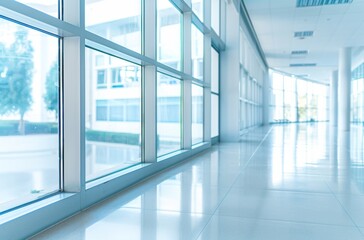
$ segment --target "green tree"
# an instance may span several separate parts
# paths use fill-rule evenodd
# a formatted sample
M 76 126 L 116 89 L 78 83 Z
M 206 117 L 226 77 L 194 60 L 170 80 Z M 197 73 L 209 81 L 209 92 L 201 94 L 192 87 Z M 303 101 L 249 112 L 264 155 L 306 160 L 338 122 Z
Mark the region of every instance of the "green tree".
M 28 33 L 25 28 L 19 27 L 15 33 L 15 40 L 6 51 L 6 77 L 4 73 L 5 83 L 5 87 L 1 88 L 0 109 L 0 114 L 14 113 L 18 113 L 20 117 L 18 129 L 20 134 L 25 134 L 25 129 L 24 114 L 30 109 L 32 102 L 31 88 L 33 72 L 33 49 L 31 45 L 31 42 L 28 38 Z
M 58 84 L 59 76 L 59 66 L 57 60 L 52 66 L 50 70 L 47 75 L 46 84 L 46 93 L 44 97 L 44 100 L 46 104 L 47 109 L 51 111 L 55 111 L 55 115 L 57 119 L 58 115 L 58 111 L 59 93 L 59 82 Z
M 0 91 L 1 93 L 1 88 L 5 88 L 7 84 L 6 82 L 7 66 L 6 48 L 5 48 L 4 44 L 0 42 Z M 1 107 L 1 100 L 0 102 L 0 109 Z M 0 111 L 1 113 L 1 108 Z

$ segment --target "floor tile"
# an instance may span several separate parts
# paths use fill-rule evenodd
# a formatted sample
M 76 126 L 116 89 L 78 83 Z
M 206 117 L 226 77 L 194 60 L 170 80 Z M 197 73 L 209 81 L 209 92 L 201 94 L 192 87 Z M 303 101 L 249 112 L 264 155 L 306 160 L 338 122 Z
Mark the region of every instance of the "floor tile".
M 268 190 L 281 190 L 285 191 L 306 192 L 331 193 L 331 190 L 328 186 L 325 178 L 318 176 L 297 175 L 293 174 L 285 174 L 280 171 L 280 169 L 273 169 L 259 169 L 261 170 L 253 169 L 255 170 L 250 169 L 240 174 L 233 186 L 235 188 L 246 188 Z
M 335 240 L 344 240 L 342 239 L 358 240 L 363 239 L 363 236 L 356 227 L 338 226 L 314 224 L 310 224 L 278 221 L 272 221 L 220 216 L 214 216 L 202 233 L 198 240 L 236 240 L 240 239 L 255 240 L 322 240 L 326 239 Z
M 110 214 L 104 218 L 94 222 L 86 217 L 88 215 L 82 215 L 74 220 L 69 220 L 67 226 L 74 225 L 71 232 L 62 223 L 48 232 L 45 232 L 33 238 L 35 240 L 49 239 L 60 240 L 70 239 L 75 240 L 95 240 L 106 239 L 111 240 L 115 239 L 142 240 L 163 240 L 178 239 L 182 240 L 189 239 L 196 239 L 198 235 L 209 220 L 210 216 L 198 214 L 188 214 L 173 212 L 123 208 Z
M 305 193 L 282 191 L 264 191 L 245 189 L 232 189 L 228 194 L 221 204 L 218 210 L 218 215 L 252 218 L 276 220 L 280 220 L 300 222 L 331 224 L 350 226 L 354 226 L 352 221 L 333 195 L 329 194 L 314 193 Z
M 227 193 L 228 189 L 212 187 L 209 188 L 202 185 L 169 185 L 161 184 L 149 190 L 130 202 L 124 205 L 124 207 L 148 209 L 149 210 L 160 210 L 173 211 L 185 213 L 196 213 L 213 214 Z
M 342 205 L 348 212 L 350 216 L 358 226 L 364 228 L 364 196 L 354 195 L 338 195 L 337 197 Z

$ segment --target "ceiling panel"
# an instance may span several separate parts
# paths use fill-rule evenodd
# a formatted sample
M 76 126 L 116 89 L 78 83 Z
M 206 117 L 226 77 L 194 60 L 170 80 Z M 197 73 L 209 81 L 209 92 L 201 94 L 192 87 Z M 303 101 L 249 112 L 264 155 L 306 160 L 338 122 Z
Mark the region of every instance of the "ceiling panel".
M 364 0 L 354 0 L 352 4 L 347 4 L 315 7 L 295 8 L 296 0 L 243 0 L 254 26 L 263 50 L 266 55 L 267 61 L 270 67 L 285 70 L 292 74 L 303 74 L 308 71 L 311 79 L 325 81 L 331 76 L 331 72 L 337 67 L 339 49 L 343 47 L 354 46 L 356 47 L 364 45 Z M 315 31 L 313 36 L 302 39 L 293 38 L 294 31 L 307 31 L 309 30 Z M 318 63 L 317 67 L 293 68 L 288 66 L 293 63 L 297 63 L 298 61 L 302 61 L 306 63 Z M 309 52 L 306 56 L 302 57 L 293 56 L 290 54 L 292 50 L 308 50 Z

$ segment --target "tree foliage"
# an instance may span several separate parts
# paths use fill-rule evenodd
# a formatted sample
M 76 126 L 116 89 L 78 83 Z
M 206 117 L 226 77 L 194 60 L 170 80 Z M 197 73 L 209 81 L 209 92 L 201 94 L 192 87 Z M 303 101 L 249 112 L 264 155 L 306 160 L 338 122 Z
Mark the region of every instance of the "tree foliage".
M 33 100 L 32 97 L 31 90 L 33 71 L 33 50 L 31 42 L 28 38 L 28 33 L 26 29 L 20 26 L 15 33 L 15 40 L 8 49 L 5 49 L 5 56 L 4 65 L 2 73 L 2 83 L 0 89 L 0 114 L 17 113 L 20 115 L 19 128 L 19 133 L 24 134 L 24 115 L 30 108 Z
M 47 109 L 51 111 L 55 111 L 56 117 L 58 117 L 58 111 L 59 93 L 58 95 L 59 89 L 58 84 L 59 74 L 59 69 L 58 62 L 54 62 L 50 70 L 47 75 L 46 82 L 46 93 L 44 97 L 44 100 L 46 104 Z

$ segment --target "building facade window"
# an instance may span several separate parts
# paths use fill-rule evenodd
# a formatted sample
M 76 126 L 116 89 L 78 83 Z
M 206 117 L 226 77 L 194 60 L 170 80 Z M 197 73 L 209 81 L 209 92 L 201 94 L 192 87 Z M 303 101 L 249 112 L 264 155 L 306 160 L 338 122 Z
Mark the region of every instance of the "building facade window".
M 220 0 L 211 0 L 211 26 L 213 30 L 214 30 L 217 35 L 220 35 Z
M 204 46 L 203 41 L 203 35 L 201 31 L 193 24 L 192 23 L 191 34 L 191 40 L 192 42 L 191 47 L 192 53 L 191 51 L 192 63 L 192 76 L 200 80 L 203 80 L 203 61 L 204 63 L 203 56 L 203 52 Z
M 89 147 L 86 153 L 86 180 L 89 181 L 102 177 L 118 170 L 132 166 L 141 162 L 141 148 L 140 144 L 141 134 L 141 66 L 110 55 L 88 48 L 87 47 L 86 52 L 87 59 L 92 61 L 86 61 L 86 95 L 86 114 L 85 144 Z M 112 149 L 119 149 L 121 152 L 129 154 L 122 154 L 112 161 L 112 164 L 105 164 L 110 160 L 103 160 L 98 153 L 103 146 L 108 153 Z M 101 66 L 105 69 L 98 70 L 100 63 L 100 59 L 110 59 Z M 99 81 L 107 76 L 111 77 L 112 81 Z M 95 78 L 97 83 L 95 88 L 94 86 Z
M 16 1 L 27 5 L 30 7 L 48 14 L 54 17 L 58 18 L 60 17 L 59 6 L 59 0 L 38 1 L 36 0 L 30 1 L 32 0 L 16 0 Z
M 90 0 L 85 0 L 85 20 L 86 30 L 87 30 L 104 38 L 128 48 L 136 52 L 141 53 L 142 19 L 142 7 L 141 0 L 126 0 L 120 1 L 102 0 L 98 1 Z
M 168 0 L 157 0 L 157 60 L 162 63 L 170 67 L 178 70 L 182 70 L 182 53 L 182 45 L 181 40 L 182 34 L 182 15 L 180 11 Z
M 201 21 L 204 21 L 204 0 L 191 0 L 192 5 L 192 9 L 193 11 L 196 15 Z
M 182 99 L 181 88 L 181 81 L 177 79 L 161 73 L 158 73 L 157 76 L 157 156 L 161 156 L 181 149 L 181 145 L 182 135 L 181 136 L 182 126 L 181 112 L 182 110 L 181 103 Z

